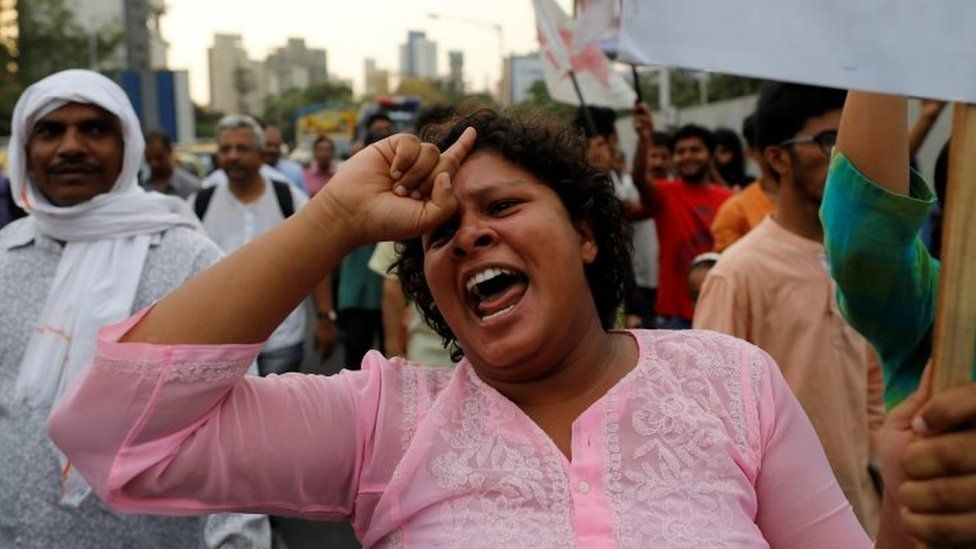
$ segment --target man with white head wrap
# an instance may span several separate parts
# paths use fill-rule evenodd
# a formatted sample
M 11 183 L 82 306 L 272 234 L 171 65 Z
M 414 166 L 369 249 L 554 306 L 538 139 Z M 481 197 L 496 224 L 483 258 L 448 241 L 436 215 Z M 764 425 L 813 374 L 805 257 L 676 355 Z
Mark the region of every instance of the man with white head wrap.
M 45 425 L 51 407 L 93 355 L 97 330 L 145 307 L 218 259 L 221 252 L 201 232 L 192 214 L 180 199 L 144 192 L 136 183 L 144 146 L 139 122 L 125 93 L 114 82 L 92 71 L 70 70 L 47 77 L 24 91 L 14 110 L 9 151 L 10 185 L 16 203 L 31 214 L 0 230 L 0 386 L 0 547 L 88 548 L 127 547 L 268 547 L 271 538 L 265 516 L 214 515 L 209 518 L 173 518 L 121 515 L 106 508 L 46 436 Z

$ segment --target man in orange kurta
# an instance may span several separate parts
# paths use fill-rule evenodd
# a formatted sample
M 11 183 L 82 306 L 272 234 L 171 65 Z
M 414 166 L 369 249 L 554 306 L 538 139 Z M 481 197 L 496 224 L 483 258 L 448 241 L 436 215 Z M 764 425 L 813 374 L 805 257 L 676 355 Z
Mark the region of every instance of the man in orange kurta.
M 773 197 L 776 184 L 769 172 L 770 168 L 762 156 L 755 148 L 754 115 L 750 115 L 743 122 L 742 132 L 747 145 L 746 150 L 747 155 L 760 166 L 760 176 L 736 195 L 725 202 L 719 209 L 711 226 L 715 252 L 722 252 L 737 240 L 756 227 L 773 209 Z
M 764 189 L 760 178 L 745 187 L 741 192 L 730 198 L 719 208 L 711 227 L 711 231 L 714 242 L 714 251 L 722 252 L 761 223 L 773 209 L 773 201 Z
M 832 139 L 836 134 L 844 92 L 804 86 L 776 84 L 763 89 L 757 114 L 758 138 L 779 182 L 779 192 L 774 211 L 753 230 L 729 248 L 706 278 L 695 312 L 694 327 L 719 331 L 743 338 L 761 347 L 774 358 L 818 433 L 838 482 L 868 533 L 876 531 L 881 500 L 869 473 L 874 433 L 883 420 L 882 381 L 879 364 L 869 343 L 846 323 L 836 305 L 834 281 L 829 277 L 818 210 L 823 191 Z

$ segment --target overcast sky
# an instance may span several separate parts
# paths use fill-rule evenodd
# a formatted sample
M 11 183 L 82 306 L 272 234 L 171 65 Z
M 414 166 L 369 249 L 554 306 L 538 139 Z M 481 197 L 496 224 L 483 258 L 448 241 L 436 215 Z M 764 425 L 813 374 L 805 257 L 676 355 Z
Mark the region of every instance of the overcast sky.
M 309 47 L 327 48 L 329 74 L 352 80 L 357 93 L 363 89 L 363 58 L 374 57 L 381 68 L 398 71 L 399 45 L 405 42 L 408 29 L 426 31 L 429 39 L 438 42 L 438 71 L 447 73 L 447 50 L 462 50 L 465 56 L 465 80 L 471 90 L 484 90 L 487 81 L 494 91 L 501 71 L 498 34 L 490 25 L 501 24 L 505 51 L 509 53 L 526 53 L 537 49 L 532 0 L 182 0 L 167 0 L 168 11 L 162 22 L 162 35 L 170 43 L 169 64 L 172 69 L 189 69 L 192 99 L 201 103 L 209 102 L 207 51 L 216 32 L 240 34 L 251 58 L 262 59 L 272 50 L 283 45 L 288 37 L 304 37 Z M 571 9 L 572 0 L 556 0 L 568 13 Z M 442 14 L 440 19 L 428 18 L 431 12 Z

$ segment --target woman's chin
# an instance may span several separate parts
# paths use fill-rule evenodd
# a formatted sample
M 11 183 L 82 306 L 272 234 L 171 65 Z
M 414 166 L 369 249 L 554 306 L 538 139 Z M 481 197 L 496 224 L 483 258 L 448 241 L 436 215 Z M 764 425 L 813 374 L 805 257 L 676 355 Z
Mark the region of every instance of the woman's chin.
M 476 352 L 465 351 L 465 355 L 475 370 L 495 380 L 510 382 L 531 380 L 538 377 L 537 364 L 539 349 L 533 346 L 522 338 L 517 341 L 496 341 L 480 344 Z

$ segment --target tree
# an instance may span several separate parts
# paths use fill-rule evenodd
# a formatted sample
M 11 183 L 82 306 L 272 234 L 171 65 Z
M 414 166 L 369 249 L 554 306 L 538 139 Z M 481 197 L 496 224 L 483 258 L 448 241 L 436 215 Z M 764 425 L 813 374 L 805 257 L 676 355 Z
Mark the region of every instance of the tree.
M 545 83 L 541 80 L 533 83 L 527 91 L 530 98 L 512 107 L 515 113 L 528 115 L 538 112 L 546 112 L 550 115 L 568 123 L 572 121 L 579 106 L 558 102 L 549 95 L 548 90 Z
M 50 74 L 67 68 L 88 67 L 100 67 L 100 62 L 112 54 L 123 42 L 125 36 L 121 28 L 103 27 L 89 33 L 77 23 L 73 13 L 63 0 L 21 0 L 17 2 L 18 16 L 17 70 L 19 83 L 25 86 Z
M 447 99 L 434 83 L 426 79 L 415 77 L 405 77 L 401 81 L 395 92 L 395 94 L 418 97 L 423 103 L 434 104 L 438 104 L 445 103 Z
M 327 81 L 314 84 L 305 89 L 297 90 L 292 90 L 280 95 L 266 98 L 265 102 L 263 118 L 266 123 L 273 124 L 281 129 L 284 140 L 288 142 L 294 142 L 296 135 L 297 116 L 300 109 L 310 105 L 324 103 L 352 103 L 352 90 L 345 84 L 337 82 Z
M 749 95 L 757 93 L 763 82 L 762 80 L 734 75 L 718 73 L 705 73 L 680 69 L 673 69 L 670 74 L 671 99 L 672 105 L 678 108 L 685 108 L 702 104 L 702 80 L 707 91 L 706 102 L 726 100 Z M 659 107 L 659 91 L 655 74 L 645 73 L 640 76 L 640 85 L 643 99 L 654 108 Z
M 210 110 L 193 102 L 194 117 L 195 119 L 195 133 L 198 138 L 212 138 L 216 137 L 216 127 L 221 118 L 224 116 L 224 113 Z
M 16 100 L 26 87 L 49 74 L 69 68 L 97 66 L 98 61 L 107 57 L 118 48 L 125 38 L 122 29 L 103 27 L 91 33 L 82 28 L 75 20 L 73 12 L 67 7 L 65 0 L 19 0 L 16 5 L 17 12 L 18 36 L 15 44 L 0 44 L 0 134 L 9 136 L 12 111 Z

